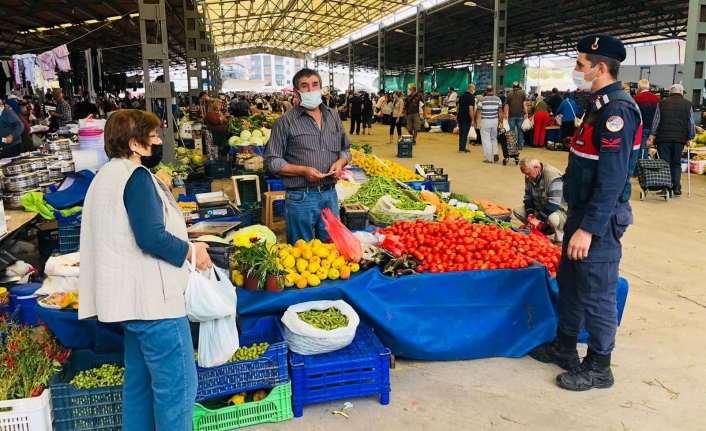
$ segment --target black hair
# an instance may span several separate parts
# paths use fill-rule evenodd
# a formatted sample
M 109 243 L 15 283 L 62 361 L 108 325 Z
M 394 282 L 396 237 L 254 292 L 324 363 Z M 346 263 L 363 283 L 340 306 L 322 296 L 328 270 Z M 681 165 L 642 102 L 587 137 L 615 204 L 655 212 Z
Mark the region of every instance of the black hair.
M 307 68 L 303 68 L 295 74 L 292 80 L 293 88 L 299 91 L 298 85 L 301 78 L 307 78 L 312 76 L 316 76 L 319 80 L 319 84 L 322 85 L 322 79 L 319 73 L 315 70 Z
M 209 92 L 204 91 L 200 92 L 200 93 L 198 97 L 201 98 L 205 95 L 209 94 L 207 93 Z
M 553 92 L 551 93 L 556 95 L 558 93 L 558 89 L 556 88 L 553 88 L 551 91 Z
M 621 63 L 616 59 L 608 57 L 602 55 L 590 54 L 586 54 L 586 59 L 590 62 L 593 68 L 600 63 L 604 63 L 607 67 L 608 71 L 612 78 L 617 80 L 618 78 Z

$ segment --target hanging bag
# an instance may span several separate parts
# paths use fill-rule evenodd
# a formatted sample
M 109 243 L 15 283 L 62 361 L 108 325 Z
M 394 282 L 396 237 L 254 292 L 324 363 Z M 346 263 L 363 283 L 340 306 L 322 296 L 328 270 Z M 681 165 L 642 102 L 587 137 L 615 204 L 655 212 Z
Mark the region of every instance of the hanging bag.
M 581 126 L 584 117 L 579 118 L 572 105 L 569 100 L 569 102 L 566 103 L 568 103 L 574 115 L 574 122 L 575 128 L 579 128 Z
M 475 141 L 477 138 L 477 134 L 475 128 L 471 126 L 470 130 L 469 128 L 468 139 L 466 139 L 470 142 L 471 141 Z
M 358 262 L 362 259 L 363 251 L 360 240 L 354 236 L 350 230 L 333 214 L 330 208 L 326 208 L 321 212 L 321 216 L 324 222 L 325 228 L 342 256 L 348 260 L 354 262 Z

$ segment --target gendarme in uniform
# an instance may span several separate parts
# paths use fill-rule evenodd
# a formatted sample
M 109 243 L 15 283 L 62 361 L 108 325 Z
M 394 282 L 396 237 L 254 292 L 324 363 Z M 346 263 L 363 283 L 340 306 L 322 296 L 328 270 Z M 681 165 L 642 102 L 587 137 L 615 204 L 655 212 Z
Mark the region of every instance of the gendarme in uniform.
M 622 42 L 608 35 L 594 35 L 581 40 L 576 50 L 591 57 L 579 56 L 579 61 L 590 64 L 591 70 L 584 73 L 576 69 L 574 75 L 576 84 L 592 85 L 589 107 L 584 122 L 574 135 L 563 190 L 568 209 L 562 256 L 557 273 L 560 309 L 557 337 L 553 342 L 541 346 L 531 352 L 531 356 L 543 362 L 553 362 L 570 371 L 557 376 L 557 383 L 563 388 L 576 391 L 612 386 L 613 378 L 610 368 L 610 356 L 615 344 L 617 321 L 616 289 L 619 277 L 619 265 L 622 254 L 621 239 L 628 226 L 634 222 L 629 200 L 631 193 L 630 181 L 639 152 L 642 128 L 640 111 L 633 99 L 624 92 L 620 81 L 610 83 L 596 90 L 595 84 L 585 82 L 601 64 L 603 76 L 608 72 L 608 66 L 591 56 L 601 56 L 621 62 L 626 58 L 626 52 Z M 580 229 L 582 238 L 589 233 L 591 239 L 587 254 L 571 261 L 572 238 Z M 580 365 L 576 348 L 577 338 L 584 323 L 589 335 L 587 356 Z

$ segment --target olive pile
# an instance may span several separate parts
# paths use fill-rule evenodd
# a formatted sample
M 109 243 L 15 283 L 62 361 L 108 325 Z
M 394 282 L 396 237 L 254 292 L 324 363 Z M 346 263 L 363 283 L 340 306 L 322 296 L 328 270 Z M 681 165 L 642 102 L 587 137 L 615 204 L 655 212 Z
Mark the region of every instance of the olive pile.
M 121 386 L 124 382 L 124 367 L 108 364 L 101 365 L 101 367 L 79 372 L 69 383 L 78 389 L 85 389 L 115 386 Z
M 330 307 L 329 309 L 321 311 L 319 310 L 311 310 L 304 312 L 298 313 L 299 319 L 318 329 L 326 330 L 327 331 L 340 328 L 347 327 L 349 323 L 348 317 L 342 314 L 339 310 L 334 307 Z
M 257 359 L 263 355 L 269 346 L 269 343 L 265 342 L 264 343 L 254 344 L 250 347 L 245 347 L 247 346 L 240 347 L 232 357 L 230 362 L 235 362 L 245 360 L 252 360 Z

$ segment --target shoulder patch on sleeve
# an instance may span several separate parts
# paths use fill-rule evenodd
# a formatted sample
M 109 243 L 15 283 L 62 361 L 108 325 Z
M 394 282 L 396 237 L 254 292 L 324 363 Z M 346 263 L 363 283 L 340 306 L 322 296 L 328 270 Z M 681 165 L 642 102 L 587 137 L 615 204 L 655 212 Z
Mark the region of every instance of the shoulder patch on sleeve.
M 613 132 L 618 132 L 623 129 L 624 125 L 624 121 L 622 117 L 618 116 L 610 116 L 606 122 L 606 127 L 608 131 Z
M 621 147 L 622 139 L 620 135 L 616 136 L 611 133 L 603 133 L 601 136 L 601 145 L 600 152 L 619 152 Z

